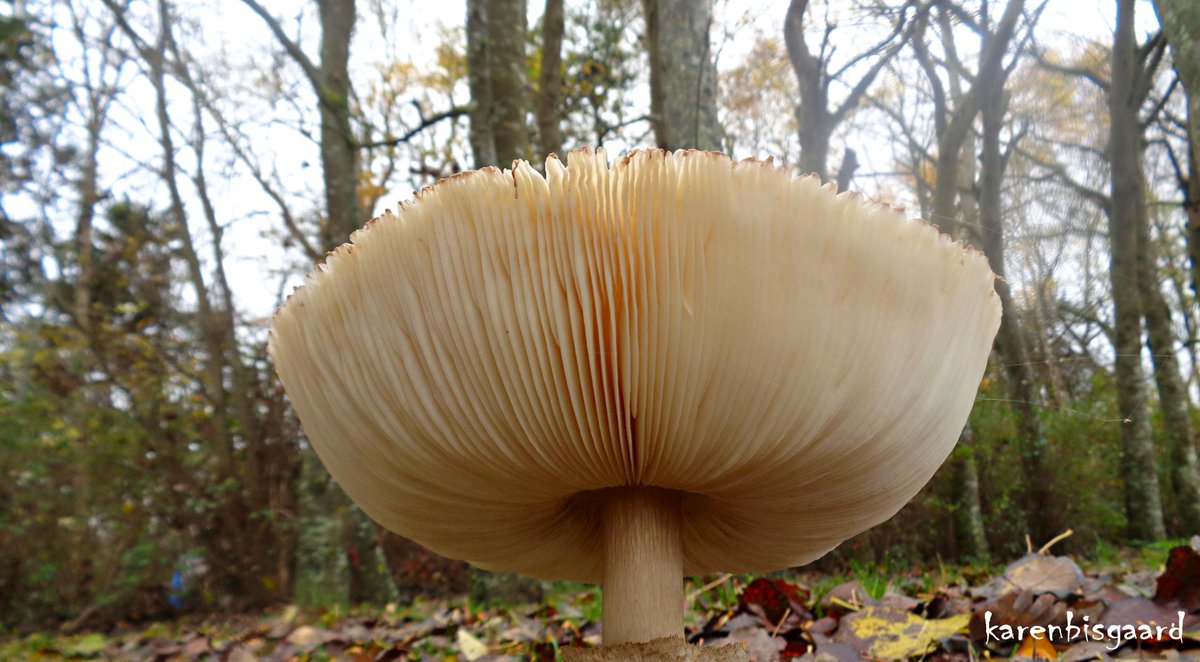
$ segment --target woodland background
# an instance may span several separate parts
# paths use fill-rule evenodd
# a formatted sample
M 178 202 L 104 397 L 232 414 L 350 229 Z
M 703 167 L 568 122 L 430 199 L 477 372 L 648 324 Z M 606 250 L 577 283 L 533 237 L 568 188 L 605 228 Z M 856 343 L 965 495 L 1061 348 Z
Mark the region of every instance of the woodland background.
M 400 16 L 426 11 L 416 0 L 319 0 L 301 3 L 242 0 L 3 0 L 0 11 L 0 626 L 102 622 L 196 609 L 240 610 L 278 603 L 375 603 L 468 592 L 480 600 L 536 595 L 536 584 L 472 571 L 379 529 L 350 504 L 310 451 L 264 351 L 270 310 L 313 264 L 385 205 L 456 171 L 590 145 L 722 149 L 738 158 L 769 154 L 798 174 L 813 172 L 872 199 L 897 202 L 985 252 L 997 274 L 1005 319 L 970 421 L 955 452 L 922 494 L 890 522 L 854 539 L 820 563 L 881 565 L 1010 559 L 1070 527 L 1076 532 L 1056 549 L 1094 557 L 1120 545 L 1200 533 L 1196 429 L 1200 354 L 1200 4 L 1189 0 L 1115 1 L 798 0 L 755 5 L 724 0 L 471 0 L 431 34 L 408 33 Z

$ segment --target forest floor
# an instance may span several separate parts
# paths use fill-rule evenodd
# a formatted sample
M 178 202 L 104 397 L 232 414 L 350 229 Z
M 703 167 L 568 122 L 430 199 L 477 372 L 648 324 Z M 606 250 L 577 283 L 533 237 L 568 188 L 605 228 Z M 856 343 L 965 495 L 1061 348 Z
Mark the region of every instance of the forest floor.
M 1101 562 L 1085 563 L 1036 551 L 1002 568 L 944 567 L 901 573 L 855 568 L 853 576 L 801 573 L 765 577 L 715 576 L 688 587 L 687 635 L 691 642 L 714 646 L 741 641 L 753 660 L 850 660 L 879 659 L 971 660 L 982 659 L 1200 659 L 1200 536 L 1188 544 L 1123 551 Z M 120 626 L 109 632 L 37 633 L 0 639 L 0 660 L 40 659 L 193 660 L 419 660 L 440 661 L 557 660 L 562 647 L 600 644 L 600 597 L 594 587 L 557 585 L 539 605 L 483 607 L 457 602 L 419 601 L 409 606 L 388 605 L 380 609 L 317 610 L 286 606 L 263 613 L 232 616 L 186 616 L 167 622 Z

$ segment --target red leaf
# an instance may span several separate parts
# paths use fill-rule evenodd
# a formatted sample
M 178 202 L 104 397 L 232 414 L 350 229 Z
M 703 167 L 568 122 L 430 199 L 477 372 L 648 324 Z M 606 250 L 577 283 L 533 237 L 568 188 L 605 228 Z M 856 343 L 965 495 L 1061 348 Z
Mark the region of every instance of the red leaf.
M 1178 546 L 1170 550 L 1165 570 L 1158 579 L 1154 602 L 1160 605 L 1176 604 L 1188 612 L 1200 609 L 1200 555 L 1190 546 Z
M 761 577 L 752 581 L 743 591 L 739 598 L 739 605 L 744 611 L 759 612 L 769 625 L 778 626 L 790 614 L 803 615 L 807 614 L 804 604 L 808 597 L 808 591 L 804 587 L 781 580 L 771 580 Z

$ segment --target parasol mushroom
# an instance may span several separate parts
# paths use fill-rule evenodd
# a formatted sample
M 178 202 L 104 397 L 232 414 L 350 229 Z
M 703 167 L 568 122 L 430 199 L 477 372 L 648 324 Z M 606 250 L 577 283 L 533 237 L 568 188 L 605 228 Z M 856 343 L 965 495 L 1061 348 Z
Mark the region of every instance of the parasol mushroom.
M 682 576 L 721 571 L 763 571 L 799 565 L 820 557 L 844 540 L 893 516 L 927 481 L 950 452 L 968 416 L 1001 312 L 986 259 L 919 221 L 763 162 L 733 162 L 721 153 L 637 151 L 610 167 L 603 150 L 576 150 L 566 167 L 551 155 L 544 177 L 524 162 L 457 175 L 419 193 L 415 201 L 371 221 L 313 272 L 274 318 L 269 350 L 310 441 L 340 486 L 377 522 L 440 553 L 487 569 L 513 571 L 540 578 L 604 582 L 604 643 L 621 644 L 683 635 Z

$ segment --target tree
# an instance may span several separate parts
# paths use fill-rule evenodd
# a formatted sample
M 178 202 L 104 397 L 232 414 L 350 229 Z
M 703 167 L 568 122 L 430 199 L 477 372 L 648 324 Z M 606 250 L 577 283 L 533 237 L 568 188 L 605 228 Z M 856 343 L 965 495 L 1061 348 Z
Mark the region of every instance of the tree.
M 1138 264 L 1139 227 L 1148 223 L 1145 201 L 1144 150 L 1140 116 L 1140 110 L 1149 88 L 1147 61 L 1151 49 L 1139 49 L 1134 34 L 1134 0 L 1118 0 L 1117 22 L 1113 42 L 1109 101 L 1111 118 L 1109 141 L 1111 184 L 1111 211 L 1109 216 L 1112 294 L 1113 299 L 1118 403 L 1123 417 L 1122 433 L 1123 441 L 1122 470 L 1125 481 L 1126 512 L 1130 537 L 1136 540 L 1155 540 L 1165 536 L 1154 444 L 1144 390 L 1141 361 L 1142 303 Z
M 477 168 L 497 165 L 505 168 L 515 159 L 529 159 L 530 134 L 527 120 L 529 97 L 527 82 L 525 0 L 467 0 L 467 51 L 468 77 L 472 104 L 470 114 L 471 143 Z
M 1174 65 L 1187 97 L 1188 176 L 1184 185 L 1186 195 L 1184 205 L 1188 220 L 1188 244 L 1192 270 L 1191 281 L 1193 292 L 1200 293 L 1200 4 L 1186 0 L 1154 0 L 1159 20 L 1173 55 Z
M 930 84 L 936 140 L 930 216 L 950 236 L 970 237 L 976 220 L 983 226 L 982 244 L 995 273 L 1004 275 L 1000 189 L 1005 163 L 999 154 L 984 153 L 978 200 L 971 203 L 961 192 L 975 190 L 975 142 L 972 131 L 981 109 L 990 101 L 992 114 L 984 118 L 984 148 L 999 150 L 999 133 L 1003 114 L 994 114 L 1002 108 L 1004 84 L 1016 58 L 1004 63 L 1024 8 L 1022 0 L 1010 0 L 994 28 L 983 11 L 973 26 L 981 41 L 977 70 L 967 89 L 963 89 L 961 72 L 968 70 L 958 58 L 953 31 L 953 19 L 972 20 L 949 4 L 937 10 L 944 61 L 950 88 L 949 96 L 924 39 L 931 16 L 923 13 L 917 17 L 912 46 L 915 58 Z M 1003 310 L 997 346 L 1009 367 L 1007 378 L 1018 418 L 1024 452 L 1028 504 L 1046 504 L 1048 487 L 1042 477 L 1042 453 L 1045 443 L 1037 417 L 1035 387 L 1017 325 L 1017 314 L 1003 280 L 996 282 Z M 958 489 L 957 528 L 961 545 L 967 556 L 986 557 L 988 553 L 981 518 L 978 469 L 973 453 L 974 431 L 966 429 L 960 441 L 963 447 L 955 466 Z M 1040 507 L 1025 510 L 1030 517 L 1050 516 L 1053 509 Z M 1041 539 L 1054 534 L 1038 521 L 1031 531 Z
M 888 12 L 896 15 L 892 32 L 882 40 L 850 58 L 836 70 L 832 69 L 831 38 L 837 24 L 829 16 L 830 3 L 825 4 L 825 25 L 819 50 L 815 56 L 811 53 L 805 35 L 805 14 L 809 7 L 809 0 L 792 0 L 786 14 L 784 31 L 788 54 L 799 88 L 795 111 L 801 149 L 799 167 L 802 173 L 815 173 L 823 180 L 828 180 L 827 159 L 833 132 L 861 102 L 875 79 L 902 46 L 908 11 L 915 3 L 906 1 L 899 9 Z M 858 77 L 844 99 L 835 107 L 831 105 L 830 88 L 832 83 L 849 77 L 849 73 L 873 58 L 873 62 Z M 857 166 L 857 157 L 855 151 L 847 147 L 836 180 L 840 190 L 846 190 Z
M 186 281 L 193 293 L 196 309 L 190 319 L 203 360 L 197 377 L 200 400 L 207 405 L 205 419 L 212 419 L 203 436 L 207 449 L 218 459 L 208 471 L 196 471 L 176 481 L 195 481 L 195 491 L 213 499 L 201 518 L 205 534 L 197 543 L 217 572 L 214 579 L 224 591 L 240 586 L 242 605 L 259 605 L 271 602 L 290 591 L 291 544 L 282 522 L 260 516 L 265 511 L 285 511 L 292 506 L 290 496 L 282 496 L 297 469 L 294 427 L 281 425 L 282 396 L 277 387 L 269 397 L 273 381 L 244 356 L 238 343 L 233 293 L 225 269 L 221 224 L 215 212 L 204 171 L 206 137 L 199 99 L 193 98 L 193 131 L 187 140 L 196 163 L 190 182 L 179 162 L 184 147 L 180 146 L 167 83 L 173 77 L 194 90 L 189 63 L 181 54 L 174 28 L 178 21 L 174 6 L 166 0 L 156 2 L 151 37 L 133 25 L 124 7 L 111 0 L 104 0 L 118 27 L 146 67 L 146 75 L 155 94 L 153 111 L 155 135 L 163 153 L 157 171 L 168 193 L 164 230 L 178 243 Z M 190 223 L 183 187 L 193 185 L 211 237 L 213 271 L 210 276 Z M 255 545 L 234 542 L 244 539 L 262 541 Z
M 537 114 L 538 137 L 536 158 L 543 159 L 551 154 L 561 152 L 563 147 L 563 134 L 561 125 L 563 120 L 563 74 L 562 46 L 565 24 L 563 0 L 546 0 L 542 23 L 542 44 L 537 102 L 536 106 Z
M 779 159 L 790 166 L 796 164 L 799 151 L 795 113 L 796 85 L 782 40 L 777 37 L 764 34 L 757 36 L 745 59 L 733 67 L 722 72 L 720 100 L 729 149 L 735 153 L 766 154 Z
M 350 44 L 356 21 L 355 0 L 317 0 L 321 29 L 320 60 L 315 64 L 299 45 L 287 35 L 279 21 L 256 0 L 242 0 L 248 7 L 262 18 L 288 55 L 302 70 L 316 97 L 320 118 L 320 152 L 323 173 L 326 217 L 321 225 L 319 243 L 323 250 L 328 251 L 345 242 L 351 233 L 359 228 L 366 220 L 359 206 L 357 186 L 361 165 L 357 141 L 352 128 L 350 103 L 353 93 L 349 72 Z
M 1002 190 L 1006 170 L 1020 138 L 1014 138 L 1006 148 L 1002 146 L 1001 135 L 1008 110 L 1008 97 L 1004 89 L 1007 73 L 997 77 L 990 88 L 983 90 L 981 145 L 980 157 L 981 171 L 977 188 L 978 196 L 981 246 L 997 278 L 995 285 L 1003 313 L 995 348 L 1004 363 L 1010 403 L 1017 417 L 1017 428 L 1020 433 L 1026 485 L 1025 509 L 1031 535 L 1038 540 L 1049 540 L 1060 528 L 1058 497 L 1046 476 L 1045 455 L 1048 444 L 1039 416 L 1045 401 L 1031 362 L 1027 339 L 1030 335 L 1022 326 L 1023 316 L 1016 303 L 1006 273 L 1005 228 Z
M 645 29 L 638 0 L 606 0 L 569 12 L 567 24 L 568 42 L 564 49 L 564 134 L 568 143 L 601 146 L 614 139 L 630 144 L 648 144 L 652 139 L 649 112 L 631 92 L 645 83 L 644 46 L 639 36 Z
M 1141 237 L 1146 247 L 1141 253 L 1143 263 L 1141 273 L 1150 275 L 1147 309 L 1147 323 L 1151 333 L 1151 350 L 1156 362 L 1156 374 L 1163 373 L 1159 388 L 1165 418 L 1172 418 L 1173 424 L 1169 425 L 1172 478 L 1179 506 L 1181 523 L 1186 531 L 1200 530 L 1200 462 L 1197 458 L 1196 441 L 1190 418 L 1190 400 L 1175 357 L 1170 320 L 1170 309 L 1157 286 L 1156 268 L 1147 229 Z M 1191 266 L 1191 288 L 1193 293 L 1200 292 L 1200 5 L 1178 0 L 1156 0 L 1155 4 L 1161 26 L 1173 56 L 1174 66 L 1186 97 L 1187 175 L 1180 183 L 1184 194 L 1183 205 L 1187 220 L 1187 243 Z
M 932 85 L 938 136 L 934 193 L 931 213 L 933 221 L 954 237 L 958 233 L 955 210 L 958 198 L 957 181 L 962 148 L 983 103 L 984 91 L 992 87 L 1004 71 L 1004 59 L 1024 8 L 1023 0 L 1009 0 L 994 30 L 988 28 L 985 14 L 978 28 L 982 36 L 982 49 L 979 56 L 979 67 L 969 88 L 954 100 L 953 108 L 948 107 L 946 94 L 923 42 L 928 17 L 918 18 L 918 30 L 913 39 L 914 54 Z M 943 24 L 943 39 L 951 39 L 950 18 L 945 9 L 941 13 Z M 951 60 L 947 66 L 954 76 L 961 67 L 952 48 L 947 48 Z
M 646 26 L 646 42 L 650 66 L 651 118 L 658 147 L 670 150 L 685 148 L 720 150 L 722 146 L 722 135 L 716 108 L 717 83 L 709 33 L 712 21 L 711 5 L 705 0 L 642 0 Z

